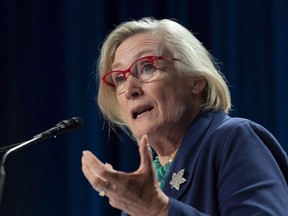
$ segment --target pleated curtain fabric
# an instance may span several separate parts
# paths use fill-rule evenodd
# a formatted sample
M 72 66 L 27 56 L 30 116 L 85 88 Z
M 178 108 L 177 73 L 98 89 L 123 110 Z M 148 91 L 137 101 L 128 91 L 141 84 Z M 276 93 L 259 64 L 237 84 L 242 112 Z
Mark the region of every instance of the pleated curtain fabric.
M 30 147 L 17 152 L 5 161 L 6 179 L 0 210 L 0 216 L 58 216 L 67 215 L 72 216 L 119 215 L 119 211 L 112 208 L 106 198 L 100 198 L 84 177 L 81 170 L 81 158 L 82 150 L 89 149 L 103 161 L 111 163 L 116 170 L 131 171 L 137 169 L 139 162 L 137 145 L 124 133 L 119 130 L 115 133 L 109 130 L 97 107 L 97 98 L 96 63 L 101 45 L 106 36 L 117 24 L 130 19 L 138 19 L 145 16 L 152 16 L 158 19 L 173 18 L 195 33 L 197 37 L 219 62 L 219 66 L 229 82 L 233 105 L 231 115 L 248 118 L 261 124 L 272 132 L 287 152 L 288 150 L 288 84 L 287 65 L 288 55 L 288 2 L 284 0 L 265 1 L 259 0 L 252 1 L 244 0 L 206 0 L 202 1 L 180 0 L 139 1 L 125 0 L 89 0 L 85 1 L 75 0 L 32 0 L 28 1 L 16 0 L 0 1 L 0 120 L 0 147 L 26 140 L 62 120 L 75 116 L 82 116 L 85 125 L 78 131 Z

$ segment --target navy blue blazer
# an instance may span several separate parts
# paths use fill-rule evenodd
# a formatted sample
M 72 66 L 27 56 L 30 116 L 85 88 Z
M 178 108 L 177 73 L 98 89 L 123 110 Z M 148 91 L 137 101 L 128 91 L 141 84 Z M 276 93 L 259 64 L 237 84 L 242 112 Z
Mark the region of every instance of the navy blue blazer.
M 163 191 L 169 198 L 169 216 L 197 216 L 212 215 L 233 216 L 264 215 L 281 216 L 288 215 L 288 162 L 287 155 L 273 136 L 263 127 L 249 120 L 240 118 L 232 118 L 221 111 L 216 112 L 201 112 L 189 127 L 183 139 L 166 180 Z M 172 175 L 178 174 L 184 168 L 184 173 L 183 178 L 187 181 L 179 184 L 179 190 L 175 189 L 170 183 L 172 179 Z M 123 216 L 128 214 L 122 213 Z

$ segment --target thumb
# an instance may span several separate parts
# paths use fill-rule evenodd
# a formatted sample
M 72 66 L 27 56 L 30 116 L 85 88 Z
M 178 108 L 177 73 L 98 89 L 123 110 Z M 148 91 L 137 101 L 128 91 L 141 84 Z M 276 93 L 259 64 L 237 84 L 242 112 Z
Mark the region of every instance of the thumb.
M 139 143 L 139 147 L 140 161 L 140 166 L 139 168 L 141 169 L 153 167 L 153 159 L 151 147 L 150 147 L 147 135 L 143 135 Z

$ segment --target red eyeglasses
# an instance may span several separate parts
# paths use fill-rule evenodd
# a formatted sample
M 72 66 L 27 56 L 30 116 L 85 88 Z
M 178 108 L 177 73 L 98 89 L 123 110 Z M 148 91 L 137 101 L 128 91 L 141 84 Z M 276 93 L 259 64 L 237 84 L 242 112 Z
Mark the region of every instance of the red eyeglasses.
M 171 57 L 161 56 L 145 56 L 135 61 L 128 69 L 124 70 L 116 70 L 110 71 L 103 76 L 102 80 L 113 92 L 117 92 L 118 93 L 124 90 L 125 88 L 125 81 L 127 80 L 128 74 L 130 75 L 139 81 L 144 82 L 149 80 L 153 75 L 156 69 L 160 67 L 160 62 L 158 61 L 179 61 L 179 59 Z

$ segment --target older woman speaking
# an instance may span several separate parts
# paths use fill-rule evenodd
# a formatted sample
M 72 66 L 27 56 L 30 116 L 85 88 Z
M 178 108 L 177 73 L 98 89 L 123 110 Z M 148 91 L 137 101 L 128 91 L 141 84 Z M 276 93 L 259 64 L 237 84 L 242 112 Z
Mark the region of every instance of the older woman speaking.
M 247 119 L 229 117 L 228 113 L 231 106 L 229 90 L 223 76 L 218 70 L 210 54 L 191 32 L 178 23 L 168 19 L 158 20 L 151 18 L 144 18 L 138 21 L 129 21 L 118 26 L 107 38 L 102 48 L 99 60 L 99 70 L 100 80 L 98 102 L 101 111 L 112 127 L 118 126 L 124 129 L 137 140 L 141 159 L 139 167 L 136 171 L 129 173 L 114 170 L 111 165 L 102 163 L 90 151 L 83 151 L 82 169 L 85 176 L 99 195 L 108 197 L 110 205 L 123 211 L 123 215 L 145 216 L 190 215 L 246 215 L 288 215 L 288 191 L 287 187 L 288 171 L 287 156 L 273 136 L 261 126 Z M 152 148 L 156 156 L 152 158 Z

